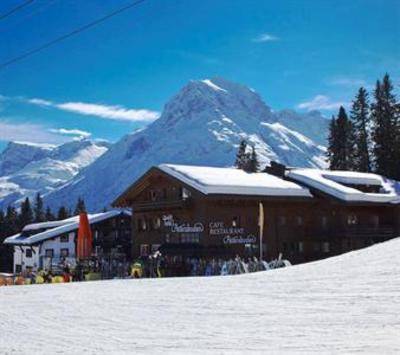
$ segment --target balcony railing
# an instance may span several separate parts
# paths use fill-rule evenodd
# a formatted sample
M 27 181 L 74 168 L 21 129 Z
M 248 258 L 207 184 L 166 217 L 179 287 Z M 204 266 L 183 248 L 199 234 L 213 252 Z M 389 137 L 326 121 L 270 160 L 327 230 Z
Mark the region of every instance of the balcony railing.
M 390 226 L 374 226 L 352 225 L 347 226 L 330 226 L 329 228 L 314 230 L 307 234 L 317 237 L 326 238 L 372 238 L 387 239 L 392 238 L 396 236 L 395 229 Z
M 344 232 L 345 237 L 355 238 L 359 237 L 366 238 L 390 238 L 395 237 L 395 232 L 393 227 L 387 226 L 367 226 L 354 225 L 345 227 Z
M 188 199 L 172 200 L 164 200 L 146 201 L 142 201 L 133 203 L 132 207 L 134 212 L 140 212 L 152 210 L 175 209 L 180 209 L 189 207 L 191 203 L 191 198 L 186 198 Z

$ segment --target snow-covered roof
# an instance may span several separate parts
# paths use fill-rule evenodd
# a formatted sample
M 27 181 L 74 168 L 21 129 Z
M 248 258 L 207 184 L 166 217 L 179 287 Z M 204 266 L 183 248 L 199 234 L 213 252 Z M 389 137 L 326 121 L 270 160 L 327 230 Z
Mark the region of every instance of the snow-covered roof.
M 395 191 L 394 182 L 391 182 L 379 175 L 370 173 L 365 173 L 346 171 L 333 171 L 314 169 L 292 169 L 287 172 L 287 177 L 305 185 L 316 189 L 344 201 L 353 202 L 391 203 L 400 203 L 400 193 Z M 381 187 L 379 193 L 370 193 L 361 191 L 355 187 L 351 187 L 347 185 L 364 185 L 368 186 Z
M 79 216 L 74 216 L 74 217 L 60 221 L 50 222 L 46 222 L 34 224 L 26 226 L 27 227 L 34 228 L 32 229 L 23 229 L 23 231 L 34 230 L 35 226 L 53 226 L 46 228 L 51 228 L 45 231 L 32 235 L 26 236 L 23 232 L 9 237 L 4 240 L 4 244 L 23 245 L 30 245 L 38 243 L 75 230 L 79 228 Z M 120 214 L 131 215 L 131 212 L 123 210 L 113 210 L 108 212 L 93 214 L 88 214 L 88 219 L 90 224 L 94 224 L 116 216 Z M 42 229 L 46 227 L 35 228 L 38 229 Z M 57 226 L 55 222 L 60 222 Z
M 24 232 L 29 231 L 37 230 L 54 228 L 60 226 L 68 224 L 79 221 L 79 216 L 74 216 L 63 220 L 51 221 L 36 223 L 26 225 L 23 229 Z
M 157 167 L 164 172 L 176 178 L 184 183 L 205 194 L 222 194 L 245 195 L 269 196 L 313 197 L 308 189 L 304 188 L 297 184 L 266 173 L 248 173 L 240 169 L 232 168 L 225 168 L 163 164 Z

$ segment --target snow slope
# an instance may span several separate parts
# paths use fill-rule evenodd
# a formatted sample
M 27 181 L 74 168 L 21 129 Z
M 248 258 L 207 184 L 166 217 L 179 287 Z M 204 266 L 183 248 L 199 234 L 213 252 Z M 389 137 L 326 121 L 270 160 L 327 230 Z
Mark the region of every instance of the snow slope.
M 348 354 L 352 353 L 373 354 L 398 354 L 400 350 L 400 242 L 399 238 L 394 240 L 326 260 L 277 270 L 238 276 L 104 281 L 83 283 L 10 287 L 0 287 L 0 348 L 3 354 L 241 354 Z
M 8 204 L 16 202 L 25 197 L 32 197 L 38 192 L 45 194 L 62 185 L 69 181 L 83 169 L 107 151 L 109 144 L 103 143 L 93 142 L 89 140 L 80 140 L 71 142 L 58 146 L 39 146 L 26 143 L 10 142 L 6 149 L 0 155 L 0 209 L 5 208 Z
M 242 139 L 246 139 L 250 145 L 254 145 L 263 166 L 273 159 L 292 166 L 311 167 L 324 167 L 324 148 L 307 137 L 298 130 L 292 130 L 278 121 L 286 117 L 283 112 L 279 115 L 274 114 L 257 93 L 245 86 L 219 78 L 208 80 L 191 81 L 176 94 L 166 105 L 160 118 L 141 131 L 125 136 L 105 154 L 63 187 L 48 196 L 47 203 L 54 207 L 73 204 L 78 196 L 83 196 L 88 207 L 93 210 L 100 210 L 111 202 L 150 167 L 164 163 L 216 166 L 232 166 L 239 143 Z M 304 129 L 318 121 L 317 115 L 313 112 Z M 296 115 L 292 112 L 285 120 L 290 123 L 296 120 Z M 302 122 L 307 122 L 304 113 L 301 117 Z

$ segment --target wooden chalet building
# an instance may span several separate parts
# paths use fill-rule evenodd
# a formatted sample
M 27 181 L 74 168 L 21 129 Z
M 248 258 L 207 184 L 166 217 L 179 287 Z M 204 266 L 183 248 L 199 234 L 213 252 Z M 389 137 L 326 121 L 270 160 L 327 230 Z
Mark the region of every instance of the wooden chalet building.
M 132 253 L 133 257 L 147 256 L 159 249 L 164 255 L 185 257 L 189 256 L 230 258 L 239 255 L 243 257 L 259 255 L 259 204 L 263 204 L 264 214 L 263 253 L 266 260 L 276 259 L 280 255 L 294 263 L 310 261 L 356 249 L 400 235 L 400 200 L 393 187 L 381 177 L 373 174 L 346 172 L 335 172 L 312 169 L 288 169 L 278 164 L 273 164 L 266 172 L 248 173 L 238 169 L 174 165 L 164 164 L 150 169 L 120 196 L 113 205 L 117 207 L 132 207 L 133 229 L 133 248 Z
M 4 244 L 13 247 L 13 269 L 14 273 L 20 273 L 28 270 L 49 269 L 63 261 L 66 261 L 73 265 L 76 263 L 76 248 L 79 223 L 79 216 L 75 216 L 70 218 L 62 220 L 43 222 L 26 225 L 21 232 L 5 239 Z M 131 213 L 127 211 L 112 210 L 112 211 L 94 214 L 88 214 L 88 220 L 92 231 L 93 239 L 93 252 L 98 257 L 116 257 L 131 260 L 132 244 Z

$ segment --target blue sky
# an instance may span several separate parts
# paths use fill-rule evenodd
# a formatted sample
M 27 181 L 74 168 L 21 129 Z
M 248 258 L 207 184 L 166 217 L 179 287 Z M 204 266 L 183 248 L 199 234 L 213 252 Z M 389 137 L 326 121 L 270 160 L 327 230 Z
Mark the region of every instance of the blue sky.
M 320 109 L 328 115 L 335 111 L 338 105 L 349 103 L 360 84 L 369 88 L 386 72 L 390 73 L 396 85 L 400 85 L 400 2 L 396 0 L 354 0 L 350 1 L 332 0 L 255 1 L 247 0 L 147 0 L 142 4 L 92 29 L 0 71 L 0 150 L 7 140 L 21 140 L 45 143 L 59 143 L 81 136 L 115 141 L 123 135 L 156 119 L 167 100 L 189 80 L 219 76 L 248 85 L 257 91 L 274 110 L 289 108 L 300 110 Z M 130 2 L 129 0 L 85 1 L 37 0 L 22 10 L 0 21 L 0 63 L 106 14 Z M 5 0 L 0 3 L 0 15 L 19 4 L 22 0 Z

